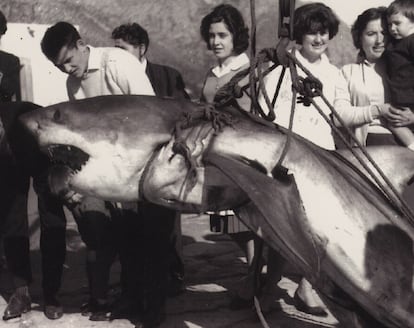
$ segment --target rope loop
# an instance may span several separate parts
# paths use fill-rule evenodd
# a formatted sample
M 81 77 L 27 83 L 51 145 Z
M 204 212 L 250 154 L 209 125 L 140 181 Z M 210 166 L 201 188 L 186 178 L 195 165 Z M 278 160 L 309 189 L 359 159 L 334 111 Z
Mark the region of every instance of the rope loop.
M 310 76 L 304 78 L 300 77 L 297 78 L 297 83 L 293 84 L 300 95 L 298 98 L 298 103 L 303 103 L 303 105 L 309 107 L 312 103 L 311 98 L 317 97 L 322 95 L 323 86 L 319 79 Z

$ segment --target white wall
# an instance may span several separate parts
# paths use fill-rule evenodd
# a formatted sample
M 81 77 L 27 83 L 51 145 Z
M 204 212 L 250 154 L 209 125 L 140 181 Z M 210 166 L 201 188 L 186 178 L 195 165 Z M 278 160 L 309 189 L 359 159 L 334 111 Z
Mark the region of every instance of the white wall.
M 41 51 L 40 44 L 42 38 L 49 25 L 16 23 L 7 23 L 8 29 L 5 35 L 1 39 L 0 49 L 4 50 L 17 56 L 29 59 L 32 73 L 32 84 L 33 102 L 40 105 L 44 106 L 68 100 L 66 92 L 66 79 L 67 75 L 58 70 L 50 61 L 48 61 Z
M 393 0 L 323 0 L 319 2 L 321 2 L 332 8 L 333 11 L 337 14 L 339 18 L 343 21 L 349 26 L 353 24 L 359 14 L 365 10 L 372 7 L 384 6 L 388 6 Z M 306 3 L 313 2 L 317 2 L 314 0 L 303 0 L 299 2 L 299 5 L 297 1 L 297 6 Z

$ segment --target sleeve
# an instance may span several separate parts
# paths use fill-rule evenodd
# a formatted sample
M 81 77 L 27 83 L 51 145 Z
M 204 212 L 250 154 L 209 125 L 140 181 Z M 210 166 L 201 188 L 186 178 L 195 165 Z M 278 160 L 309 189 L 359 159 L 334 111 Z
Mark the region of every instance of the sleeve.
M 349 86 L 350 79 L 351 79 L 353 75 L 344 68 L 340 70 L 335 86 L 335 92 L 334 107 L 338 114 L 342 119 L 346 125 L 351 126 L 356 126 L 361 125 L 372 122 L 371 107 L 370 105 L 364 106 L 356 106 L 352 102 L 352 97 Z M 335 125 L 340 126 L 341 125 L 336 118 L 334 119 Z M 366 102 L 369 103 L 368 97 Z
M 185 84 L 183 79 L 180 73 L 177 71 L 175 88 L 176 92 L 174 93 L 176 93 L 175 97 L 178 98 L 190 99 L 190 98 L 185 89 Z
M 407 49 L 409 56 L 410 59 L 413 64 L 414 62 L 414 36 L 410 36 L 410 37 Z
M 18 58 L 14 56 L 10 56 L 9 65 L 3 69 L 0 69 L 0 76 L 1 74 L 0 83 L 0 97 L 4 100 L 9 101 L 15 95 L 15 100 L 19 101 L 21 100 L 20 91 L 20 62 Z
M 123 94 L 148 95 L 154 96 L 155 94 L 151 84 L 145 72 L 145 67 L 136 57 L 124 50 L 116 49 L 117 51 L 112 52 L 108 59 L 107 68 L 107 72 L 118 86 Z

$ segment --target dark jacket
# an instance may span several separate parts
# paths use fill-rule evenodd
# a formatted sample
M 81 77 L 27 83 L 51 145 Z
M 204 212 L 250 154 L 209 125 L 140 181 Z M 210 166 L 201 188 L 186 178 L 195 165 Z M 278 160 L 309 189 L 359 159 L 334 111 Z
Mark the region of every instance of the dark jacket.
M 153 87 L 156 96 L 163 97 L 169 97 L 181 99 L 184 98 L 189 99 L 189 97 L 185 90 L 185 85 L 182 77 L 180 73 L 176 70 L 170 67 L 162 65 L 155 64 L 148 61 L 146 69 L 146 73 Z
M 3 51 L 0 51 L 0 102 L 10 102 L 15 94 L 17 102 L 21 100 L 20 89 L 20 67 L 21 69 L 19 58 L 13 55 Z
M 388 72 L 390 90 L 392 103 L 396 105 L 412 107 L 414 106 L 414 34 L 413 34 L 400 40 L 394 40 L 388 44 L 387 48 L 384 54 L 386 61 Z

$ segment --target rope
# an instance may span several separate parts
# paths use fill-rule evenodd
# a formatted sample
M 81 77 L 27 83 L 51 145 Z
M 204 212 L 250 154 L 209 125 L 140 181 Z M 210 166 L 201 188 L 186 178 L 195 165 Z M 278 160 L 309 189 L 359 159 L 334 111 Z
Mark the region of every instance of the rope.
M 255 4 L 255 0 L 250 0 L 251 25 L 251 39 L 250 48 L 251 58 L 256 58 L 256 19 Z M 251 106 L 250 111 L 255 114 L 257 114 L 256 108 L 257 98 L 257 94 L 254 81 L 255 77 L 255 66 L 250 64 L 249 77 L 250 94 L 251 102 Z
M 414 225 L 414 214 L 400 195 L 391 182 L 385 175 L 366 150 L 364 146 L 360 143 L 349 128 L 342 119 L 335 109 L 325 97 L 322 91 L 322 83 L 308 70 L 301 64 L 293 54 L 288 53 L 289 58 L 293 63 L 301 68 L 309 78 L 309 86 L 302 89 L 299 85 L 299 90 L 304 92 L 303 96 L 305 101 L 309 102 L 317 109 L 319 113 L 346 145 L 363 167 L 377 184 L 380 189 L 388 198 L 402 213 L 411 224 Z M 376 172 L 380 175 L 384 182 L 380 181 L 371 168 L 367 165 L 363 159 L 346 139 L 337 127 L 333 124 L 331 119 L 324 113 L 320 107 L 312 98 L 319 95 L 332 113 L 332 114 L 345 129 L 347 133 L 351 136 L 352 141 L 356 143 L 357 147 L 362 152 L 365 157 L 374 168 Z M 299 83 L 293 83 L 295 89 Z M 392 191 L 390 193 L 386 186 Z M 292 75 L 292 81 L 294 78 Z

